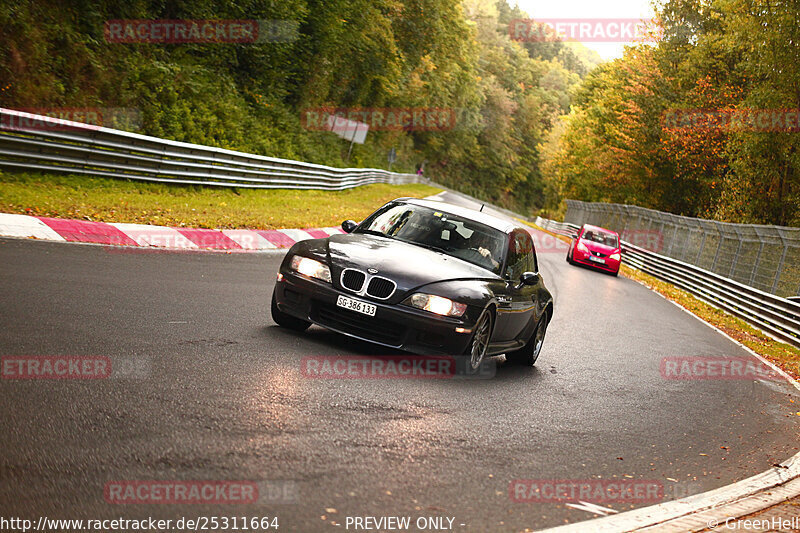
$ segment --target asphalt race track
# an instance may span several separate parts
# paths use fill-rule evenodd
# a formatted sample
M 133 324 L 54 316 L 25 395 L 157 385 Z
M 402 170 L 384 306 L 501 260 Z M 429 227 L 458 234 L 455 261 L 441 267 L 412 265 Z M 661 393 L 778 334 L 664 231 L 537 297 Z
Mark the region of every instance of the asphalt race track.
M 499 356 L 494 379 L 308 379 L 300 373 L 302 357 L 325 355 L 390 356 L 390 351 L 314 327 L 302 335 L 277 328 L 267 310 L 281 254 L 173 253 L 6 239 L 0 241 L 0 355 L 96 355 L 136 365 L 128 377 L 91 380 L 0 380 L 2 449 L 0 456 L 0 515 L 30 518 L 171 518 L 209 516 L 278 517 L 283 531 L 344 531 L 346 516 L 451 517 L 454 531 L 517 531 L 591 519 L 593 514 L 558 503 L 515 503 L 508 494 L 514 479 L 616 479 L 659 480 L 668 499 L 706 491 L 758 473 L 798 452 L 799 395 L 788 383 L 766 380 L 671 380 L 663 378 L 659 367 L 663 357 L 704 356 L 748 357 L 745 351 L 689 314 L 635 282 L 567 265 L 564 246 L 537 234 L 540 268 L 555 299 L 555 312 L 540 359 L 534 368 L 511 367 Z M 247 505 L 109 504 L 104 498 L 104 485 L 113 480 L 250 480 L 265 486 L 291 488 L 293 496 L 278 502 L 266 497 Z M 606 505 L 619 511 L 648 502 Z

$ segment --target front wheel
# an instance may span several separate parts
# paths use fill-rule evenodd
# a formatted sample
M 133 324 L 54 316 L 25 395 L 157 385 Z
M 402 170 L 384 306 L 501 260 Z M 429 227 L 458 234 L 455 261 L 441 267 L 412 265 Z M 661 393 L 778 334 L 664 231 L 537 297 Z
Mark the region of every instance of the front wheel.
M 540 320 L 534 333 L 525 346 L 518 350 L 506 354 L 506 359 L 513 363 L 528 366 L 534 366 L 540 354 L 543 344 L 548 323 L 546 314 Z
M 483 360 L 486 355 L 492 332 L 493 321 L 491 311 L 485 310 L 474 327 L 474 333 L 470 344 L 465 355 L 470 359 L 467 368 L 468 373 L 473 374 L 477 373 Z
M 283 312 L 278 308 L 275 294 L 273 291 L 271 306 L 271 314 L 273 319 L 279 326 L 296 331 L 300 332 L 304 331 L 310 327 L 310 322 L 297 318 Z

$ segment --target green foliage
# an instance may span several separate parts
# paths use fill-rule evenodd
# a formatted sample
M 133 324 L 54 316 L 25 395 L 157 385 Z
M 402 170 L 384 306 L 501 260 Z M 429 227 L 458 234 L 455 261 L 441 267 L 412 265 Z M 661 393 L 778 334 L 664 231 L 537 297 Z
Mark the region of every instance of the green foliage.
M 664 113 L 714 111 L 729 113 L 757 110 L 800 110 L 800 1 L 779 2 L 748 0 L 665 0 L 658 8 L 664 34 L 658 45 L 627 48 L 624 58 L 598 68 L 588 75 L 575 93 L 572 112 L 563 119 L 563 134 L 551 135 L 543 148 L 548 208 L 555 211 L 563 198 L 630 203 L 686 215 L 729 221 L 800 226 L 800 143 L 795 122 L 795 131 L 762 130 L 757 128 L 679 127 L 663 123 Z
M 424 161 L 427 176 L 458 189 L 520 210 L 539 209 L 544 203 L 539 148 L 558 116 L 569 111 L 571 91 L 598 61 L 597 56 L 575 43 L 545 43 L 539 48 L 510 41 L 507 25 L 510 19 L 528 15 L 500 0 L 386 0 L 201 0 L 190 2 L 83 0 L 22 0 L 0 4 L 0 80 L 0 106 L 14 108 L 96 107 L 135 109 L 141 120 L 113 125 L 148 135 L 330 165 L 387 167 L 386 154 L 394 146 L 398 157 L 392 170 L 411 172 Z M 292 20 L 298 25 L 297 39 L 291 41 L 237 44 L 126 44 L 106 42 L 104 22 L 117 19 L 231 19 Z M 446 131 L 370 131 L 365 145 L 356 145 L 347 161 L 348 143 L 330 133 L 303 128 L 302 110 L 319 106 L 360 108 L 385 107 L 445 108 L 454 110 L 458 117 L 454 128 Z

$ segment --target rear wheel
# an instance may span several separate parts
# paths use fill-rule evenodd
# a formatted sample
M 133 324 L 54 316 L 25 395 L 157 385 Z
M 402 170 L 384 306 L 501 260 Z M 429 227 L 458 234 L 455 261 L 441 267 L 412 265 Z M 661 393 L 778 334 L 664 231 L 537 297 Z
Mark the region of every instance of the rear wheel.
M 542 348 L 548 324 L 548 316 L 544 315 L 540 320 L 534 333 L 526 344 L 519 350 L 506 354 L 506 359 L 513 363 L 528 366 L 532 366 L 536 363 Z
M 279 326 L 296 331 L 301 332 L 306 330 L 311 325 L 310 322 L 294 317 L 283 312 L 278 308 L 276 298 L 275 292 L 273 292 L 271 306 L 271 314 L 273 319 Z

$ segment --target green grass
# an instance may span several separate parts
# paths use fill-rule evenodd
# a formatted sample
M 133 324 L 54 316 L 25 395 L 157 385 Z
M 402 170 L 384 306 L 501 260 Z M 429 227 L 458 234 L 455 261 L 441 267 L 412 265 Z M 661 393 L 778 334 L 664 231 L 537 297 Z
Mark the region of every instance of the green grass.
M 120 222 L 175 226 L 229 229 L 239 228 L 260 229 L 320 227 L 337 226 L 345 219 L 361 220 L 385 202 L 403 196 L 422 197 L 439 193 L 440 189 L 420 184 L 398 185 L 376 184 L 340 191 L 254 190 L 171 185 L 73 175 L 10 173 L 1 173 L 0 178 L 0 212 L 107 222 Z
M 619 274 L 638 282 L 688 310 L 710 324 L 721 330 L 731 337 L 772 362 L 797 379 L 800 379 L 800 349 L 780 341 L 775 340 L 740 319 L 698 299 L 689 293 L 671 284 L 623 264 Z M 549 232 L 532 224 L 527 224 L 567 242 L 571 242 L 569 238 Z

